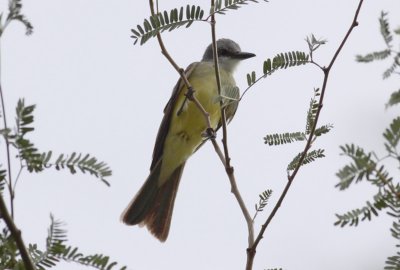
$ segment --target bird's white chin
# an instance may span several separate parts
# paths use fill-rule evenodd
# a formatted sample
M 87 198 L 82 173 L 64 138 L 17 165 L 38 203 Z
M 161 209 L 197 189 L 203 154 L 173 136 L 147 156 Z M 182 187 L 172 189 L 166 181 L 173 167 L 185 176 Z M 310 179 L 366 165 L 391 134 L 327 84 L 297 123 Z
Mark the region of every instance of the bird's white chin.
M 237 66 L 240 61 L 241 60 L 235 59 L 234 59 L 226 57 L 219 57 L 219 64 L 221 68 L 223 68 L 228 71 L 233 72 Z

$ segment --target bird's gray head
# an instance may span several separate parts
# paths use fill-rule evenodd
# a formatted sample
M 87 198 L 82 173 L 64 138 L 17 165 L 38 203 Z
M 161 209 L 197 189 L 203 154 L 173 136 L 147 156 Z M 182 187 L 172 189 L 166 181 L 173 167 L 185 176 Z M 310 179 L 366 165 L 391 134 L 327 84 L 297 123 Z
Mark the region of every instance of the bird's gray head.
M 229 39 L 220 39 L 216 42 L 217 44 L 218 60 L 221 65 L 228 69 L 232 69 L 242 60 L 250 58 L 256 55 L 252 53 L 242 52 L 239 45 L 235 42 Z M 203 56 L 202 61 L 213 61 L 213 48 L 211 43 L 207 48 Z

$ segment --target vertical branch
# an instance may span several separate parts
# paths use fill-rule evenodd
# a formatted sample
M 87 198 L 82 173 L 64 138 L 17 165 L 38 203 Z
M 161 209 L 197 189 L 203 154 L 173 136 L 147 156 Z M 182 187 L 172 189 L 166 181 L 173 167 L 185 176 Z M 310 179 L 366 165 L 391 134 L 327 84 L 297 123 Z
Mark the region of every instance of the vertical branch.
M 20 230 L 16 226 L 13 220 L 14 218 L 14 191 L 12 183 L 11 161 L 10 154 L 10 143 L 6 134 L 4 137 L 6 148 L 7 163 L 8 177 L 9 178 L 7 182 L 10 195 L 10 214 L 8 210 L 5 202 L 1 193 L 0 194 L 0 217 L 4 220 L 6 225 L 10 231 L 12 237 L 15 242 L 18 249 L 24 265 L 26 270 L 34 270 L 36 269 L 31 258 L 22 238 Z M 13 3 L 12 0 L 9 4 L 10 13 L 7 17 L 6 22 L 2 25 L 0 21 L 0 41 L 2 36 L 2 35 L 9 24 L 14 18 L 14 16 L 19 15 L 19 10 L 11 9 Z M 0 76 L 0 97 L 2 110 L 3 124 L 5 130 L 8 129 L 6 117 L 6 112 L 3 91 L 1 85 L 1 73 Z M 33 27 L 26 21 L 22 22 L 29 28 Z M 0 55 L 0 73 L 1 71 L 1 53 Z M 9 16 L 11 15 L 13 12 L 13 16 Z
M 227 130 L 226 115 L 225 110 L 222 105 L 223 101 L 221 99 L 220 103 L 221 111 L 221 119 L 223 134 L 222 140 L 225 159 L 224 157 L 223 163 L 231 185 L 231 191 L 234 195 L 239 204 L 241 210 L 245 218 L 248 230 L 248 246 L 249 248 L 253 245 L 254 241 L 254 232 L 253 221 L 245 204 L 239 190 L 237 186 L 233 168 L 230 163 L 231 158 L 230 158 L 227 139 Z M 216 28 L 215 13 L 211 13 L 211 32 L 212 36 L 213 56 L 215 69 L 215 73 L 217 84 L 218 90 L 218 94 L 221 95 L 221 83 L 219 69 L 216 36 Z M 211 10 L 215 10 L 215 0 L 211 0 Z M 218 155 L 217 143 L 213 143 L 215 149 Z
M 5 145 L 6 149 L 7 167 L 8 175 L 8 179 L 7 183 L 10 196 L 10 207 L 11 217 L 13 220 L 14 216 L 14 194 L 12 182 L 11 162 L 10 153 L 10 144 L 7 135 L 4 135 Z M 0 96 L 2 111 L 3 125 L 5 130 L 8 129 L 6 117 L 6 113 L 4 99 L 1 83 L 1 81 L 0 82 Z M 0 79 L 1 79 L 1 75 L 0 74 Z
M 316 127 L 319 119 L 320 114 L 322 109 L 324 97 L 326 90 L 327 83 L 330 71 L 334 63 L 345 44 L 348 38 L 352 31 L 358 24 L 357 20 L 363 1 L 364 0 L 360 0 L 353 19 L 352 23 L 347 32 L 344 38 L 336 51 L 329 64 L 328 67 L 322 69 L 324 73 L 324 78 L 322 87 L 321 94 L 319 101 L 319 106 L 316 113 L 315 120 L 313 125 L 308 139 L 302 154 L 297 165 L 292 174 L 288 176 L 288 181 L 284 189 L 275 206 L 265 222 L 262 227 L 253 245 L 248 249 L 247 258 L 247 265 L 246 269 L 248 270 L 252 269 L 252 267 L 257 247 L 259 243 L 263 237 L 265 231 L 277 212 L 286 196 L 290 187 L 299 171 L 302 164 L 306 156 L 308 151 L 311 147 L 315 134 Z
M 19 250 L 26 270 L 35 270 L 35 267 L 32 261 L 24 243 L 21 235 L 21 231 L 18 229 L 13 221 L 13 219 L 8 212 L 4 201 L 0 193 L 0 215 L 1 217 L 5 222 L 10 231 L 11 234 Z
M 10 155 L 10 144 L 7 136 L 6 135 L 2 137 L 4 137 L 6 149 L 7 166 L 8 176 L 8 182 L 7 180 L 8 189 L 10 196 L 10 206 L 11 218 L 14 218 L 14 204 L 13 202 L 14 198 L 14 194 L 12 182 L 11 162 Z M 3 124 L 4 129 L 7 130 L 8 128 L 7 124 L 6 111 L 5 106 L 4 97 L 1 85 L 1 50 L 0 53 L 0 97 L 2 110 Z M 2 25 L 0 21 L 0 42 L 3 33 L 11 21 L 11 20 L 10 16 L 7 16 L 7 18 L 4 24 Z M 0 44 L 0 51 L 1 49 L 1 42 Z M 11 9 L 9 12 L 12 13 Z

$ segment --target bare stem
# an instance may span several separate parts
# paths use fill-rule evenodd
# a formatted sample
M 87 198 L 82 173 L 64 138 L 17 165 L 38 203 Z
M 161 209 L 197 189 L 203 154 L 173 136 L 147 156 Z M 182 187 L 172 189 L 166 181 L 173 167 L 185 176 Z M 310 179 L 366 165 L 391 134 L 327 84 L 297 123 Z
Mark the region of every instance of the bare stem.
M 336 51 L 328 67 L 322 69 L 324 73 L 324 79 L 320 96 L 319 103 L 320 104 L 316 113 L 315 120 L 311 130 L 310 135 L 308 139 L 302 154 L 297 165 L 292 174 L 288 176 L 288 181 L 284 189 L 275 206 L 265 222 L 262 226 L 260 231 L 254 243 L 247 251 L 247 264 L 246 269 L 251 270 L 253 265 L 254 258 L 256 253 L 257 246 L 263 237 L 265 231 L 277 212 L 286 196 L 306 156 L 308 151 L 311 147 L 313 139 L 315 135 L 315 131 L 319 118 L 321 112 L 328 79 L 330 71 L 334 63 L 346 42 L 353 29 L 358 25 L 357 19 L 363 2 L 363 0 L 360 0 L 359 4 L 357 8 L 354 16 L 353 21 L 346 34 L 344 38 Z

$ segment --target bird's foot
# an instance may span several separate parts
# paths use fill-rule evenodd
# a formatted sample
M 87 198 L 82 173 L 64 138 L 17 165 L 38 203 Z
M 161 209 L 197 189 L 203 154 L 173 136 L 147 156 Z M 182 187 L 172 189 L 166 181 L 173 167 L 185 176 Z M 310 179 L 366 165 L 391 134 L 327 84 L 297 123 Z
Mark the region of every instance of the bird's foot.
M 208 139 L 215 139 L 216 137 L 216 133 L 214 129 L 212 128 L 207 128 L 202 134 L 202 136 Z

